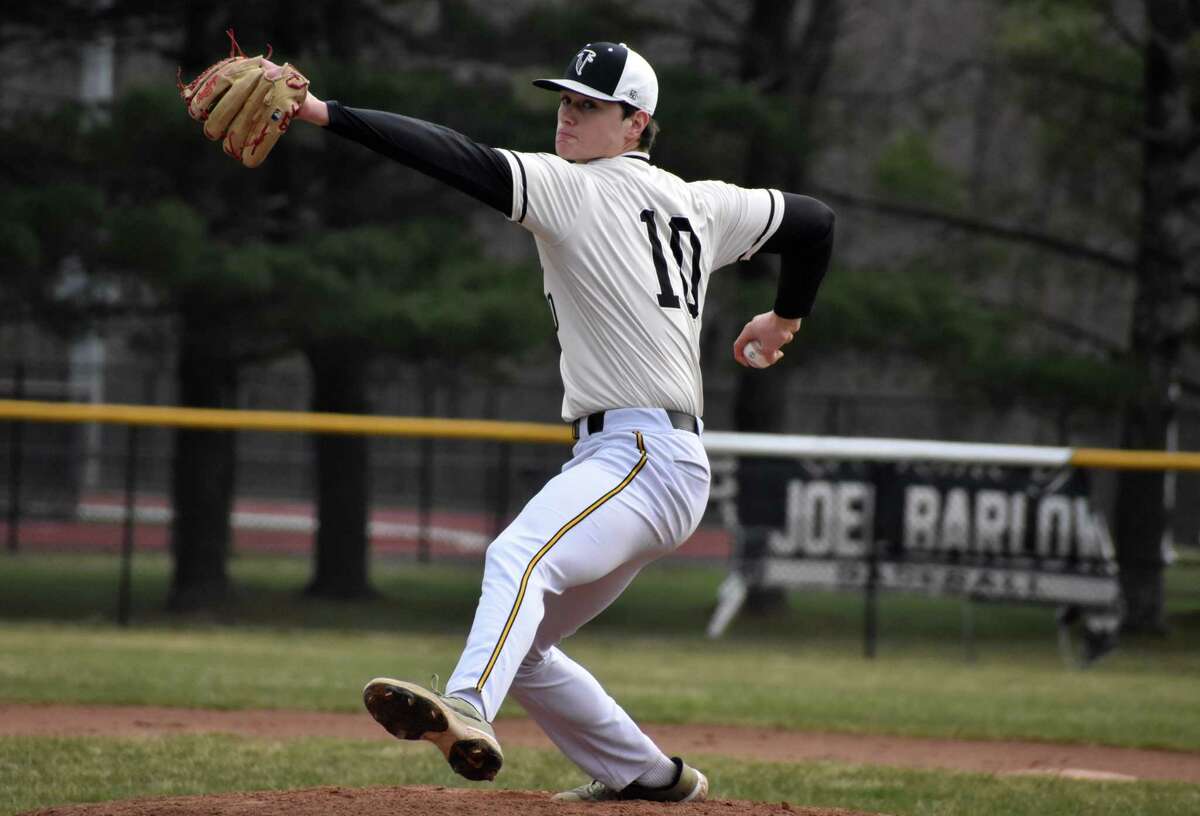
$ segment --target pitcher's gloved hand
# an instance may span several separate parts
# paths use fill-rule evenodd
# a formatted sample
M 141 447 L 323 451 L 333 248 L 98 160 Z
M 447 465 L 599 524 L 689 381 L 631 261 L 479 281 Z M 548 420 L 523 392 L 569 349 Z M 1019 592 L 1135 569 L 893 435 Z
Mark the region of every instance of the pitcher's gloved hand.
M 255 167 L 263 162 L 304 102 L 310 81 L 289 63 L 279 66 L 270 62 L 269 56 L 246 57 L 229 30 L 231 47 L 230 56 L 210 66 L 186 86 L 179 82 L 180 93 L 192 118 L 204 122 L 204 133 L 211 140 L 222 140 L 224 151 L 247 167 Z

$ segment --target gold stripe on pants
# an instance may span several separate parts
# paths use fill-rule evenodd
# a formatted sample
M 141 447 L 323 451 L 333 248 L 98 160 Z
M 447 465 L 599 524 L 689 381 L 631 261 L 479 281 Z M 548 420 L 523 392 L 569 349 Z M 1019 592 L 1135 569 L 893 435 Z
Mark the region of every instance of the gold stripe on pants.
M 490 657 L 485 669 L 475 687 L 476 691 L 481 692 L 499 656 L 514 623 L 527 590 L 528 583 L 533 571 L 542 558 L 561 540 L 563 536 L 609 500 L 615 496 L 631 483 L 645 465 L 647 456 L 641 432 L 634 431 L 641 456 L 628 475 L 615 487 L 561 527 L 535 555 L 530 561 L 523 574 L 517 595 L 498 642 Z

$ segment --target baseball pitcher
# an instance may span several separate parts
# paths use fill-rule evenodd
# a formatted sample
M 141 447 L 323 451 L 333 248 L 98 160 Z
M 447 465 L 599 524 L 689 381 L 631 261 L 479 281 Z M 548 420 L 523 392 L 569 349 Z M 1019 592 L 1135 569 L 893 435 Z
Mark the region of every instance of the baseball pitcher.
M 533 235 L 544 273 L 543 292 L 561 346 L 562 414 L 577 439 L 570 459 L 487 549 L 481 597 L 462 655 L 443 693 L 403 680 L 376 678 L 364 690 L 365 705 L 375 719 L 397 738 L 433 741 L 455 771 L 471 780 L 493 780 L 504 758 L 490 723 L 511 692 L 559 748 L 594 780 L 555 799 L 590 802 L 619 799 L 696 802 L 707 797 L 708 781 L 700 771 L 664 753 L 559 643 L 606 608 L 647 564 L 675 550 L 696 529 L 706 505 L 711 477 L 702 436 L 703 399 L 698 344 L 709 276 L 714 270 L 764 251 L 782 259 L 774 308 L 751 318 L 733 344 L 733 357 L 742 365 L 764 368 L 776 363 L 810 311 L 831 256 L 834 214 L 815 199 L 772 189 L 745 189 L 719 181 L 687 182 L 651 163 L 659 87 L 648 61 L 624 44 L 594 41 L 571 56 L 563 76 L 533 82 L 560 95 L 553 153 L 526 153 L 484 146 L 448 128 L 411 118 L 317 99 L 297 69 L 258 58 L 251 70 L 231 56 L 182 89 L 190 110 L 230 155 L 253 167 L 293 118 L 323 127 L 450 185 L 492 207 Z

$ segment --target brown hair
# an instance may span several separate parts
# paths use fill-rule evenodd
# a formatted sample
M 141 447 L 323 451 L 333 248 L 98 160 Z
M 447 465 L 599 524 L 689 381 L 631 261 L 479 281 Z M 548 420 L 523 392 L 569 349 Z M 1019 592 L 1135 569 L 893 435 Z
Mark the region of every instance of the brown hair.
M 656 120 L 651 116 L 647 124 L 640 135 L 638 147 L 645 152 L 650 152 L 659 133 L 660 128 Z M 629 118 L 640 109 L 626 102 L 621 101 L 620 103 L 623 113 L 623 118 Z

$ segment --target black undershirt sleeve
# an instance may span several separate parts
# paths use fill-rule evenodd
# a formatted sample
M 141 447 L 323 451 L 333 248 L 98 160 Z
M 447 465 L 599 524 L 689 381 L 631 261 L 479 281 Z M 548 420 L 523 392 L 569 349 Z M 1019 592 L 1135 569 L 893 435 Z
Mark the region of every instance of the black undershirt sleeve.
M 781 317 L 790 319 L 806 317 L 810 314 L 817 292 L 830 264 L 834 234 L 834 212 L 823 203 L 811 197 L 784 192 L 784 210 L 781 223 L 769 240 L 758 251 L 781 255 L 779 282 L 774 312 Z
M 512 215 L 513 178 L 509 163 L 499 151 L 476 142 L 449 128 L 402 115 L 372 110 L 347 107 L 335 101 L 328 101 L 329 122 L 328 130 L 358 143 L 447 184 L 497 209 L 507 217 Z

